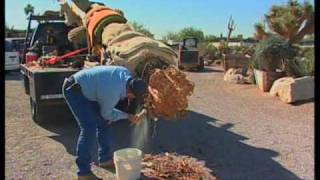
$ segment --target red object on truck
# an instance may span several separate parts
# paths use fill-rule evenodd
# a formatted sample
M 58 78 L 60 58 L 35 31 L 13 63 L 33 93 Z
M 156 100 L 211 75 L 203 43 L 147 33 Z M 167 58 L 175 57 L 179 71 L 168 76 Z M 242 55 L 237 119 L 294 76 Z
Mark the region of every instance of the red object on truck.
M 33 52 L 29 52 L 27 53 L 26 54 L 26 62 L 27 64 L 33 62 L 33 61 L 37 61 L 38 59 L 39 58 L 37 53 Z
M 53 57 L 48 60 L 44 61 L 44 65 L 53 65 L 60 61 L 62 61 L 67 58 L 74 56 L 88 49 L 89 48 L 81 48 L 83 49 L 79 49 L 68 53 L 62 56 L 58 57 Z

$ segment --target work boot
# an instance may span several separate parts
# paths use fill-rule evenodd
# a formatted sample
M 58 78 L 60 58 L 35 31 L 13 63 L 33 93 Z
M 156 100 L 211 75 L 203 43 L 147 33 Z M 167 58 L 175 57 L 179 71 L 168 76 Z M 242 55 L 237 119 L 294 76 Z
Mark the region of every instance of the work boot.
M 88 174 L 90 175 L 78 176 L 78 180 L 102 180 L 104 179 L 100 178 L 93 174 Z
M 99 164 L 99 167 L 112 172 L 115 173 L 115 165 L 113 159 L 110 160 L 106 162 L 102 163 Z

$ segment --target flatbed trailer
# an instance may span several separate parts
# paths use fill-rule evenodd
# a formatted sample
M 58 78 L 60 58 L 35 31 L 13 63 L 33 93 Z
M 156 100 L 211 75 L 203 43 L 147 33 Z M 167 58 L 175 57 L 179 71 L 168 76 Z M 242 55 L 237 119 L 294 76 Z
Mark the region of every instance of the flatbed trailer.
M 71 115 L 71 113 L 63 97 L 62 90 L 62 86 L 65 78 L 79 71 L 79 69 L 69 68 L 57 68 L 47 67 L 43 68 L 37 67 L 29 67 L 25 64 L 21 64 L 21 72 L 23 76 L 25 92 L 30 98 L 30 102 L 32 117 L 34 121 L 39 123 L 45 121 L 45 119 L 54 116 L 53 112 L 59 112 L 60 114 L 64 112 L 66 116 Z

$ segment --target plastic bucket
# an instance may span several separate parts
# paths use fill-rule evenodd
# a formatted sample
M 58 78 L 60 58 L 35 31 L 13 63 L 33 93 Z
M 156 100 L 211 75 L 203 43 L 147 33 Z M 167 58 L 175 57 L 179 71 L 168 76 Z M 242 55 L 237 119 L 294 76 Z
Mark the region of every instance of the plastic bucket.
M 31 63 L 29 62 L 37 61 L 38 57 L 38 54 L 34 52 L 29 52 L 27 53 L 26 54 L 26 63 Z
M 116 176 L 118 180 L 136 180 L 140 178 L 142 165 L 141 166 L 142 158 L 142 151 L 138 149 L 134 148 L 126 148 L 114 152 L 114 160 L 116 171 Z

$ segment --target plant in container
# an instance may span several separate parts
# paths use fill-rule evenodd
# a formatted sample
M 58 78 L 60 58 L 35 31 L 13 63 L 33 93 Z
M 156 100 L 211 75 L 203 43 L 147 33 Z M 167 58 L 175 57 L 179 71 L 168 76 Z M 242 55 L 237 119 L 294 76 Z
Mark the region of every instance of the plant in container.
M 294 57 L 294 50 L 288 41 L 280 36 L 273 35 L 258 43 L 255 52 L 253 59 L 257 66 L 254 70 L 254 74 L 256 83 L 261 90 L 265 92 L 269 91 L 272 85 L 275 80 L 284 76 L 285 75 L 284 68 L 285 61 Z

